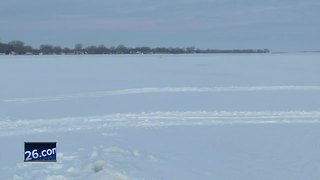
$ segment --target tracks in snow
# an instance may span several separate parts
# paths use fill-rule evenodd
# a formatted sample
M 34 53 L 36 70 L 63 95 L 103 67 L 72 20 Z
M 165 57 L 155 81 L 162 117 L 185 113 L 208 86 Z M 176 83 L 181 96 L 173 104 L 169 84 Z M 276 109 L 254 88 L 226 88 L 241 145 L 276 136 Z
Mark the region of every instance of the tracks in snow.
M 243 124 L 291 124 L 304 123 L 320 124 L 320 111 L 234 111 L 230 112 L 226 111 L 190 111 L 182 112 L 176 111 L 178 112 L 160 112 L 140 113 L 114 114 L 97 116 L 79 117 L 70 117 L 50 119 L 18 120 L 0 120 L 0 136 L 6 136 L 43 133 L 76 131 L 80 130 L 105 129 L 109 129 L 125 127 L 150 127 L 173 126 L 217 125 L 222 124 L 222 125 Z
M 56 101 L 62 101 L 78 99 L 87 98 L 98 98 L 112 96 L 139 94 L 164 93 L 197 93 L 206 92 L 210 93 L 229 92 L 243 92 L 266 91 L 320 91 L 320 86 L 228 86 L 224 87 L 174 87 L 152 88 L 138 88 L 117 90 L 105 91 L 92 92 L 86 93 L 79 93 L 66 95 L 48 96 L 35 97 L 19 98 L 10 98 L 2 100 L 3 102 L 8 103 L 34 103 Z

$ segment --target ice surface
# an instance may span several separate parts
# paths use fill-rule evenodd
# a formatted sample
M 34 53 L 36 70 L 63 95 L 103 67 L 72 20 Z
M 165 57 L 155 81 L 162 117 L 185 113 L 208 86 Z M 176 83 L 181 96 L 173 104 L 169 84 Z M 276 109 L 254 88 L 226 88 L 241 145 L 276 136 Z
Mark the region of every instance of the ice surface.
M 199 55 L 111 55 L 79 56 L 0 56 L 0 140 L 1 144 L 0 163 L 0 179 L 209 179 L 320 179 L 320 78 L 320 54 L 304 54 L 249 54 L 215 55 L 211 54 Z M 57 141 L 58 163 L 23 163 L 23 145 L 24 141 Z

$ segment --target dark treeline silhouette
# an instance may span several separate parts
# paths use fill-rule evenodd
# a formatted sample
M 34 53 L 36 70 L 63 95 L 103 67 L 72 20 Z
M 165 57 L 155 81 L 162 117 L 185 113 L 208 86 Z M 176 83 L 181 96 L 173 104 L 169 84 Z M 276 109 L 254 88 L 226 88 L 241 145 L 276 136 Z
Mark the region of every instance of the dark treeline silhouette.
M 130 48 L 132 47 L 127 47 L 123 45 L 107 47 L 103 45 L 85 47 L 81 44 L 75 44 L 74 48 L 63 48 L 59 46 L 55 46 L 48 44 L 43 44 L 38 48 L 34 48 L 28 45 L 26 45 L 20 41 L 10 41 L 12 42 L 4 43 L 0 42 L 0 54 L 15 55 L 51 55 L 56 54 L 54 55 L 67 54 L 181 54 L 204 53 L 267 53 L 271 52 L 267 49 L 237 49 L 229 50 L 207 49 L 200 49 L 193 47 L 182 48 L 162 47 L 150 48 L 152 47 L 138 47 Z

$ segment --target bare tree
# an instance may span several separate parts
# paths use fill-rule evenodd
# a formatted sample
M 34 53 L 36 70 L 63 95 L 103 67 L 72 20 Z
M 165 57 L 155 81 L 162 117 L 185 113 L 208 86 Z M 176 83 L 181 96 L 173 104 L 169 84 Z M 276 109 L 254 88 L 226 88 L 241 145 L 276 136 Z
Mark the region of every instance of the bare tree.
M 53 52 L 53 46 L 51 45 L 46 44 L 44 45 L 40 45 L 40 49 L 39 47 L 40 53 L 47 55 L 50 54 L 53 54 L 54 50 Z
M 9 45 L 12 52 L 16 54 L 25 54 L 24 43 L 20 41 L 11 41 L 7 44 Z
M 83 50 L 83 45 L 79 43 L 78 43 L 76 44 L 75 44 L 74 48 L 75 54 L 83 54 L 84 53 Z

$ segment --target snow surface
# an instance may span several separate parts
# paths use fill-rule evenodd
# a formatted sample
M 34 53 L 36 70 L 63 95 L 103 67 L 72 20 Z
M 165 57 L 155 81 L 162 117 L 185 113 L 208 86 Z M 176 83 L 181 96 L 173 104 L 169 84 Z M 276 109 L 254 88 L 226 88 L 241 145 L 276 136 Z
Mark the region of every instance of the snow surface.
M 320 179 L 320 54 L 279 54 L 159 55 L 111 55 L 79 56 L 0 56 L 0 83 L 1 87 L 0 100 L 0 179 L 148 179 L 314 179 Z M 57 163 L 23 163 L 23 141 L 57 141 Z

